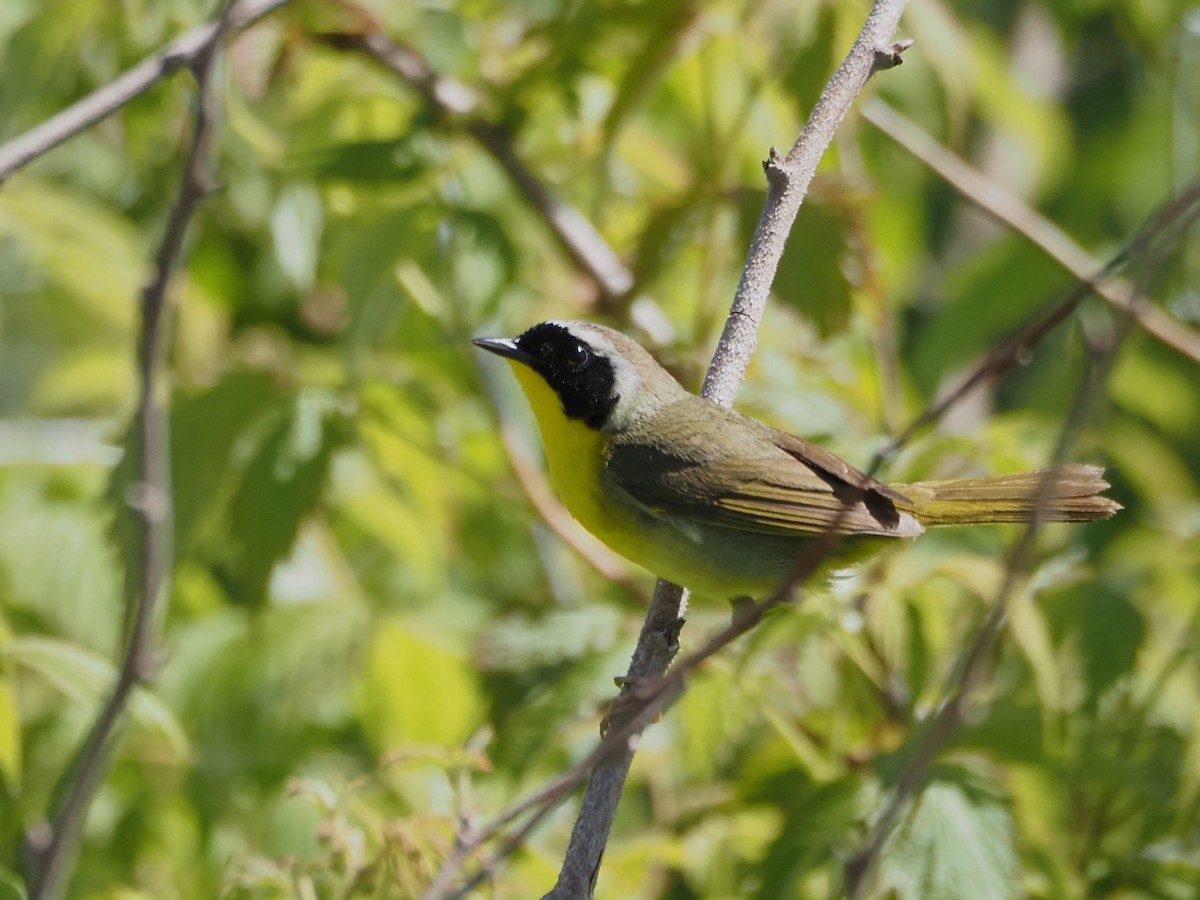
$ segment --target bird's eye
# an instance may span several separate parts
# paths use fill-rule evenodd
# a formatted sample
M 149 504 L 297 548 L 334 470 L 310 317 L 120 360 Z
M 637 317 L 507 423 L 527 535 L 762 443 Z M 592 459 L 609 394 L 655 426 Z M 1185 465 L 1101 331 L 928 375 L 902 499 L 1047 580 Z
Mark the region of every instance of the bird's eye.
M 584 366 L 590 359 L 591 354 L 586 346 L 581 343 L 575 343 L 566 351 L 566 360 L 569 366 L 574 369 L 578 369 Z

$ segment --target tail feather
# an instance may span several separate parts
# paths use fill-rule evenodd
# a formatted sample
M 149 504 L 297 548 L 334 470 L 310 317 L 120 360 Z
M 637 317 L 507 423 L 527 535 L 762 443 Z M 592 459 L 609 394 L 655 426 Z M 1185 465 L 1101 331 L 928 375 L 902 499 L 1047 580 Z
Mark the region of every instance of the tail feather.
M 908 505 L 897 503 L 898 508 L 910 512 L 925 526 L 960 524 L 1028 522 L 1037 514 L 1043 522 L 1075 522 L 1109 518 L 1122 507 L 1114 501 L 1100 495 L 1111 486 L 1103 479 L 1103 467 L 1081 464 L 1068 464 L 1052 469 L 1044 469 L 1009 475 L 891 485 L 893 489 L 909 501 Z

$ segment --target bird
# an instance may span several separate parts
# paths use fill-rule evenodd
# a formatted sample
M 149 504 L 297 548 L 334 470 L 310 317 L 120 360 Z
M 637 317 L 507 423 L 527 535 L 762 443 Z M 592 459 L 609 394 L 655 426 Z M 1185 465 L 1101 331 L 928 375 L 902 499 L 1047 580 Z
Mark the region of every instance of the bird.
M 1109 518 L 1122 507 L 1102 494 L 1108 487 L 1102 466 L 1077 464 L 997 476 L 891 484 L 880 482 L 826 449 L 689 392 L 636 341 L 611 328 L 583 321 L 546 321 L 513 338 L 476 338 L 473 344 L 507 360 L 526 395 L 541 433 L 551 482 L 572 517 L 611 549 L 660 577 L 707 596 L 728 599 L 765 596 L 784 582 L 809 542 L 832 529 L 842 537 L 821 570 L 832 571 L 918 536 L 930 526 L 1041 521 L 1078 522 Z

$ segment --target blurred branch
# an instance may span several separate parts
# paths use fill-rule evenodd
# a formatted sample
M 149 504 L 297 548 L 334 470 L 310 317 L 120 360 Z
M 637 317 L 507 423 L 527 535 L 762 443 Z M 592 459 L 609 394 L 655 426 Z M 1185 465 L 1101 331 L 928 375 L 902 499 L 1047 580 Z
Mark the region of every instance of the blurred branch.
M 881 99 L 873 98 L 864 105 L 863 117 L 944 178 L 948 184 L 987 214 L 1025 237 L 1054 261 L 1080 280 L 1089 280 L 1102 270 L 1102 263 L 1063 231 L 1015 195 L 962 160 Z M 1097 277 L 1093 286 L 1095 292 L 1114 307 L 1132 313 L 1139 325 L 1162 342 L 1195 361 L 1200 362 L 1200 334 L 1136 292 L 1122 279 Z
M 136 435 L 137 479 L 127 499 L 138 521 L 140 533 L 139 584 L 130 594 L 129 633 L 117 682 L 62 780 L 63 800 L 49 823 L 32 829 L 27 837 L 30 869 L 30 900 L 51 900 L 62 895 L 70 876 L 77 841 L 92 801 L 106 771 L 112 739 L 133 691 L 152 676 L 156 665 L 153 632 L 158 606 L 168 587 L 173 563 L 173 523 L 171 488 L 169 422 L 164 400 L 167 388 L 161 370 L 167 338 L 168 287 L 182 257 L 185 235 L 198 204 L 209 194 L 217 112 L 212 74 L 219 47 L 231 28 L 246 16 L 234 17 L 237 0 L 231 0 L 216 23 L 204 29 L 205 41 L 192 55 L 190 62 L 197 86 L 194 132 L 184 165 L 179 192 L 156 257 L 153 276 L 141 295 L 141 331 L 137 361 L 139 380 Z
M 198 68 L 201 60 L 217 39 L 218 24 L 209 23 L 191 30 L 107 84 L 40 124 L 0 146 L 0 182 L 33 160 L 116 111 L 164 78 L 183 68 Z M 245 29 L 285 4 L 289 0 L 245 0 L 226 26 L 231 34 Z
M 507 129 L 479 115 L 480 104 L 474 91 L 457 80 L 437 74 L 417 50 L 394 41 L 376 27 L 365 33 L 327 33 L 316 36 L 331 46 L 364 54 L 388 69 L 418 92 L 426 104 L 440 119 L 454 124 L 471 136 L 499 165 L 528 204 L 543 220 L 560 245 L 580 270 L 588 276 L 603 300 L 624 298 L 633 287 L 633 276 L 604 238 L 577 209 L 557 197 L 525 164 L 516 152 L 512 136 Z
M 1064 320 L 1091 294 L 1098 292 L 1098 286 L 1133 260 L 1143 258 L 1160 259 L 1186 231 L 1193 227 L 1200 216 L 1200 180 L 1197 180 L 1157 211 L 1122 250 L 1116 254 L 1093 276 L 1084 278 L 1060 301 L 1025 324 L 997 347 L 992 349 L 956 386 L 919 416 L 903 431 L 876 454 L 877 463 L 889 459 L 920 430 L 940 418 L 947 409 L 980 384 L 996 379 L 1021 362 L 1043 337 Z M 1132 299 L 1142 295 L 1126 282 L 1129 293 L 1128 308 L 1122 303 L 1121 310 L 1138 322 L 1139 308 Z M 1153 246 L 1164 243 L 1164 247 Z
M 865 844 L 845 865 L 845 894 L 853 900 L 872 890 L 871 881 L 883 849 L 902 811 L 923 786 L 931 766 L 963 722 L 969 697 L 984 675 L 984 663 L 998 640 L 1017 584 L 1025 572 L 1040 523 L 1036 514 L 1014 547 L 1005 566 L 1004 579 L 989 612 L 973 641 L 964 651 L 941 703 L 921 734 Z M 1196 181 L 1159 209 L 1127 244 L 1093 277 L 1084 278 L 1065 299 L 1026 325 L 984 359 L 955 390 L 929 408 L 877 456 L 871 470 L 980 382 L 1008 371 L 1057 324 L 1069 315 L 1089 293 L 1098 292 L 1102 283 L 1111 284 L 1111 276 L 1127 265 L 1160 266 L 1179 240 L 1200 218 L 1200 181 Z M 1113 304 L 1123 313 L 1117 336 L 1100 349 L 1090 341 L 1092 367 L 1079 389 L 1053 454 L 1051 469 L 1061 464 L 1092 403 L 1098 397 L 1116 359 L 1116 353 L 1132 322 L 1142 323 L 1142 304 L 1149 302 L 1135 285 L 1125 280 L 1123 302 Z M 1043 505 L 1050 482 L 1047 476 L 1034 508 Z
M 986 663 L 998 642 L 1013 598 L 1032 561 L 1034 541 L 1041 527 L 1040 512 L 1049 497 L 1055 470 L 1065 462 L 1068 451 L 1082 427 L 1089 411 L 1101 392 L 1128 328 L 1122 327 L 1118 338 L 1100 347 L 1089 341 L 1091 365 L 1077 392 L 1035 499 L 1033 516 L 1015 544 L 1006 561 L 1002 583 L 978 632 L 959 658 L 954 675 L 937 708 L 919 738 L 892 791 L 862 848 L 846 863 L 844 893 L 851 900 L 874 894 L 872 880 L 882 851 L 902 811 L 923 787 L 933 762 L 949 743 L 964 721 L 969 699 L 986 674 Z M 1132 314 L 1125 317 L 1124 325 L 1134 318 Z
M 784 159 L 773 148 L 764 166 L 768 186 L 767 197 L 728 317 L 701 392 L 704 397 L 726 407 L 731 406 L 757 343 L 757 331 L 786 241 L 819 162 L 853 103 L 874 71 L 897 66 L 908 43 L 887 46 L 897 26 L 906 0 L 876 0 L 853 47 L 823 90 L 801 134 Z M 651 678 L 660 686 L 653 698 L 641 702 L 643 709 L 631 718 L 636 727 L 627 726 L 618 753 L 598 767 L 589 781 L 556 885 L 547 896 L 551 900 L 592 896 L 604 851 L 635 750 L 632 741 L 648 721 L 647 711 L 652 709 L 702 658 L 694 654 L 662 678 L 676 653 L 688 596 L 680 587 L 659 580 L 614 713 Z M 704 647 L 711 654 L 750 627 L 762 612 L 749 603 L 739 610 L 726 641 Z M 806 573 L 799 573 L 774 602 L 780 602 Z M 823 553 L 827 541 L 817 540 L 811 547 Z M 810 557 L 805 553 L 797 572 Z M 810 565 L 815 570 L 819 556 Z

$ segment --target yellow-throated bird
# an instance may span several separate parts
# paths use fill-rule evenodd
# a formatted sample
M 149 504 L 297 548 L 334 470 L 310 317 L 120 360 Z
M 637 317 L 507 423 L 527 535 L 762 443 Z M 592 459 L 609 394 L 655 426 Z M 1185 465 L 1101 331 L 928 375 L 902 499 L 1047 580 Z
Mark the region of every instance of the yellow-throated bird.
M 713 597 L 761 596 L 776 587 L 796 563 L 805 541 L 836 524 L 847 537 L 832 562 L 845 564 L 895 539 L 917 537 L 926 526 L 1029 521 L 1046 471 L 978 478 L 888 485 L 870 478 L 829 451 L 689 393 L 636 342 L 614 330 L 590 323 L 566 321 L 540 323 L 514 339 L 476 339 L 475 344 L 508 360 L 528 397 L 541 430 L 552 482 L 566 506 L 578 521 L 613 550 L 662 577 Z M 1097 466 L 1074 464 L 1058 468 L 1039 512 L 1045 521 L 1071 522 L 1107 518 L 1121 507 L 1101 494 L 1108 486 Z

